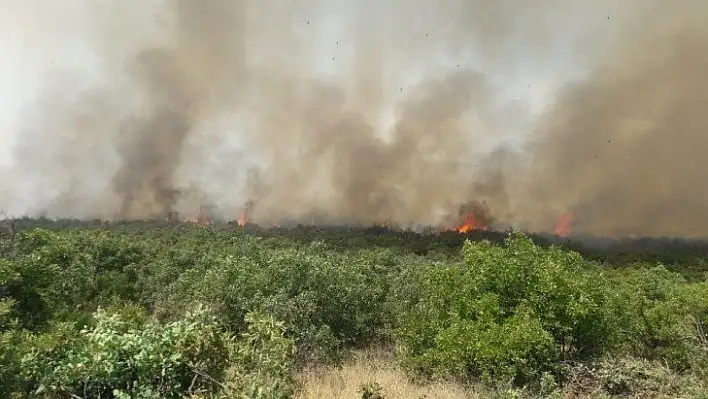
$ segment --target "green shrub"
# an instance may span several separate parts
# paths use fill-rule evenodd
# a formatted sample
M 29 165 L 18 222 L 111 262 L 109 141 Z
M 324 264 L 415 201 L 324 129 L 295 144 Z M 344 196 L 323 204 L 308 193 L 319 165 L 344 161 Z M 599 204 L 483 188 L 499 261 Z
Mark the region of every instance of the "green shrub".
M 21 357 L 20 348 L 22 340 L 22 334 L 16 329 L 18 322 L 12 318 L 12 310 L 14 303 L 12 300 L 0 299 L 0 397 L 10 397 L 13 392 L 15 392 L 21 388 L 21 379 L 18 378 L 20 371 L 20 359 Z
M 613 326 L 604 306 L 606 296 L 602 288 L 592 284 L 582 270 L 582 260 L 579 255 L 556 248 L 542 249 L 523 236 L 514 234 L 507 239 L 505 247 L 498 247 L 486 242 L 474 243 L 466 242 L 463 249 L 464 264 L 438 267 L 426 274 L 421 284 L 419 302 L 408 311 L 402 314 L 398 337 L 405 364 L 418 371 L 432 371 L 465 379 L 476 377 L 511 379 L 520 382 L 554 369 L 556 362 L 564 358 L 580 357 L 601 351 L 612 344 Z
M 676 395 L 701 395 L 699 380 L 708 378 L 708 283 L 705 277 L 705 258 L 683 253 L 679 246 L 663 254 L 657 244 L 645 243 L 650 252 L 605 254 L 584 250 L 596 261 L 586 262 L 576 253 L 534 245 L 528 238 L 517 234 L 508 235 L 505 246 L 483 242 L 471 243 L 454 231 L 428 236 L 374 229 L 313 228 L 277 229 L 206 227 L 155 222 L 89 223 L 25 219 L 19 234 L 0 236 L 0 397 L 28 396 L 42 385 L 46 397 L 99 392 L 111 395 L 178 396 L 202 390 L 215 396 L 288 397 L 293 393 L 292 368 L 339 360 L 347 347 L 397 342 L 403 366 L 422 374 L 450 376 L 466 380 L 482 378 L 491 384 L 491 392 L 510 397 L 544 394 L 557 397 L 582 365 L 597 369 L 586 378 L 602 392 L 651 393 L 658 381 L 684 381 L 699 388 Z M 477 232 L 470 236 L 501 242 L 502 234 Z M 186 310 L 201 302 L 213 312 L 187 314 Z M 621 366 L 603 359 L 608 353 L 627 363 Z M 652 262 L 663 259 L 676 274 Z M 145 376 L 157 370 L 161 378 L 151 380 Z M 638 386 L 626 382 L 638 376 Z M 130 372 L 119 378 L 117 369 Z
M 359 389 L 359 393 L 361 393 L 361 399 L 385 399 L 385 394 L 382 386 L 376 382 L 369 382 L 361 385 Z
M 295 388 L 294 369 L 295 346 L 293 341 L 285 336 L 285 325 L 281 322 L 276 322 L 274 318 L 255 313 L 250 313 L 245 317 L 248 327 L 230 353 L 231 365 L 227 372 L 227 380 L 226 391 L 232 393 L 239 393 L 249 398 L 270 399 L 278 399 L 292 397 Z
M 124 240 L 111 239 L 97 234 L 95 238 L 86 234 L 72 232 L 60 234 L 38 229 L 20 234 L 19 244 L 24 251 L 11 259 L 0 259 L 0 298 L 12 298 L 15 302 L 12 312 L 24 328 L 35 330 L 43 328 L 50 319 L 82 321 L 84 314 L 90 313 L 100 305 L 107 305 L 117 301 L 134 300 L 135 278 L 130 266 L 142 257 L 139 248 Z
M 614 315 L 623 327 L 624 341 L 630 355 L 665 361 L 676 370 L 697 369 L 704 369 L 708 364 L 708 345 L 705 334 L 705 328 L 708 322 L 708 284 L 704 283 L 687 284 L 681 276 L 668 270 L 661 265 L 637 265 L 633 268 L 621 271 L 606 282 L 615 294 L 614 299 Z
M 36 382 L 37 387 L 34 393 L 38 395 L 60 396 L 73 395 L 96 397 L 110 395 L 129 394 L 133 397 L 180 397 L 189 390 L 197 391 L 209 387 L 213 382 L 201 376 L 209 375 L 218 380 L 221 372 L 225 367 L 230 338 L 222 332 L 212 318 L 203 310 L 188 314 L 185 319 L 165 325 L 150 323 L 138 327 L 118 314 L 108 314 L 99 310 L 95 315 L 96 323 L 95 327 L 82 329 L 78 335 L 66 341 L 57 339 L 47 342 L 41 337 L 35 341 L 34 347 L 23 359 L 22 369 L 27 380 Z
M 323 243 L 315 242 L 302 249 L 277 250 L 264 248 L 257 242 L 236 242 L 234 253 L 214 260 L 209 268 L 186 271 L 180 276 L 174 287 L 174 293 L 159 305 L 162 313 L 175 314 L 175 308 L 196 300 L 214 306 L 235 331 L 242 331 L 245 314 L 252 309 L 271 315 L 287 323 L 290 335 L 295 337 L 302 361 L 321 361 L 336 360 L 339 348 L 373 340 L 392 319 L 387 307 L 387 296 L 390 289 L 387 274 L 393 263 L 392 257 L 385 252 L 361 252 L 357 257 L 327 250 Z
M 293 369 L 294 347 L 292 342 L 284 337 L 284 327 L 272 319 L 249 313 L 246 318 L 248 329 L 238 340 L 224 331 L 213 316 L 202 307 L 187 313 L 184 319 L 164 325 L 154 322 L 139 325 L 138 321 L 117 313 L 97 312 L 95 326 L 78 331 L 62 330 L 36 336 L 26 343 L 28 350 L 21 360 L 22 376 L 26 385 L 33 386 L 32 395 L 47 397 L 104 397 L 175 398 L 206 393 L 241 394 L 262 398 L 285 398 L 293 392 Z

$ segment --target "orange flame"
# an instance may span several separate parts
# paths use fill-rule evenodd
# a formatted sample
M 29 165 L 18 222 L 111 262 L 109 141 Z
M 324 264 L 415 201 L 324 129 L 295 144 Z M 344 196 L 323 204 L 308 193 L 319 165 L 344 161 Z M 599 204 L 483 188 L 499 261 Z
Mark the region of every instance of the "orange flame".
M 567 237 L 570 235 L 572 228 L 573 216 L 570 212 L 566 212 L 561 215 L 558 220 L 555 227 L 555 235 L 562 237 Z
M 480 221 L 474 214 L 470 212 L 471 213 L 467 213 L 462 224 L 455 229 L 458 233 L 467 233 L 471 231 L 478 230 L 486 230 L 489 228 L 485 224 Z
M 237 220 L 237 225 L 241 227 L 242 227 L 246 226 L 249 222 L 249 216 L 248 216 L 251 210 L 253 205 L 253 201 L 252 200 L 248 200 L 245 204 L 242 209 L 243 209 Z
M 209 225 L 213 224 L 212 220 L 204 213 L 203 206 L 200 206 L 200 209 L 197 215 L 193 218 L 189 220 L 187 220 L 187 222 L 192 223 L 199 225 Z
M 245 211 L 241 213 L 238 218 L 237 221 L 238 226 L 243 227 L 248 223 L 248 219 L 247 212 Z

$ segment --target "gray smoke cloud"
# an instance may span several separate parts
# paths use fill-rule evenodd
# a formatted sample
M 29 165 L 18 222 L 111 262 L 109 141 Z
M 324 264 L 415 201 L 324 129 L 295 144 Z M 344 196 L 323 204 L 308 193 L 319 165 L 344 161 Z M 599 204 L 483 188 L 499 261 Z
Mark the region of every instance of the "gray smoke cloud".
M 319 223 L 455 225 L 462 206 L 484 202 L 492 218 L 534 230 L 549 231 L 562 212 L 573 212 L 576 231 L 600 234 L 707 235 L 701 216 L 707 213 L 701 135 L 708 121 L 701 111 L 708 88 L 702 78 L 708 59 L 700 49 L 708 45 L 707 6 L 697 0 L 684 0 L 669 6 L 659 2 L 628 3 L 545 0 L 524 5 L 517 1 L 346 1 L 306 0 L 287 4 L 265 0 L 157 0 L 112 4 L 75 0 L 86 8 L 53 9 L 52 16 L 80 25 L 72 35 L 83 39 L 99 73 L 91 78 L 59 68 L 46 76 L 39 97 L 26 107 L 13 151 L 15 163 L 5 170 L 0 207 L 57 217 L 124 219 L 159 217 L 174 211 L 189 215 L 206 204 L 215 218 L 235 219 L 249 203 L 249 221 L 267 224 L 290 220 Z M 548 75 L 559 69 L 579 73 L 561 88 L 539 118 L 532 119 L 522 106 L 500 103 L 504 83 L 529 70 Z M 508 132 L 526 125 L 529 143 L 508 145 Z
M 708 14 L 708 4 L 696 1 L 682 1 L 677 3 L 648 2 L 634 11 L 621 25 L 619 40 L 598 58 L 588 77 L 561 90 L 551 107 L 538 124 L 530 151 L 533 156 L 526 191 L 530 194 L 523 210 L 539 230 L 561 211 L 570 211 L 575 218 L 574 232 L 610 235 L 626 235 L 633 234 L 653 236 L 708 237 L 708 176 L 703 172 L 708 164 L 704 149 L 708 147 L 708 116 L 703 112 L 708 100 L 708 54 L 701 50 L 708 47 L 708 27 L 704 22 Z

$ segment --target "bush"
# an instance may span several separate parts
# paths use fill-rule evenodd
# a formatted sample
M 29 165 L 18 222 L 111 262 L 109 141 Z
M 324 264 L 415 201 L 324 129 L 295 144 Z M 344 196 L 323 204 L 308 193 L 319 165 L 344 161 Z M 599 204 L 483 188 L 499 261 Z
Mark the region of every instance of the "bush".
M 175 308 L 196 300 L 210 304 L 231 323 L 230 327 L 235 331 L 242 331 L 245 314 L 252 309 L 272 316 L 287 323 L 289 331 L 296 341 L 301 361 L 337 361 L 340 348 L 373 340 L 392 317 L 387 309 L 387 296 L 390 289 L 388 274 L 393 262 L 391 256 L 385 252 L 360 253 L 358 257 L 326 250 L 324 244 L 315 242 L 303 250 L 292 249 L 284 250 L 265 249 L 257 242 L 236 242 L 235 253 L 214 260 L 211 266 L 205 269 L 190 270 L 180 276 L 174 287 L 174 293 L 158 306 L 161 313 L 176 314 Z
M 466 242 L 463 249 L 464 264 L 443 266 L 430 271 L 421 281 L 419 302 L 409 312 L 402 315 L 397 335 L 405 365 L 420 372 L 430 371 L 468 380 L 472 378 L 509 379 L 519 383 L 536 377 L 545 371 L 555 371 L 558 360 L 586 356 L 603 350 L 612 344 L 613 326 L 605 307 L 606 296 L 604 291 L 591 283 L 581 268 L 582 260 L 578 254 L 554 248 L 544 249 L 536 246 L 526 237 L 514 233 L 507 239 L 505 247 L 497 247 L 487 242 L 474 243 Z
M 21 380 L 18 377 L 20 370 L 20 348 L 22 340 L 22 334 L 16 329 L 18 322 L 11 318 L 12 308 L 14 304 L 12 300 L 0 300 L 0 396 L 5 397 L 10 397 L 10 395 L 20 389 Z
M 157 222 L 87 223 L 25 219 L 19 234 L 0 238 L 0 397 L 28 397 L 39 389 L 43 396 L 91 395 L 178 396 L 202 390 L 205 394 L 277 398 L 292 396 L 294 368 L 339 360 L 348 348 L 397 342 L 403 366 L 419 374 L 488 381 L 492 391 L 504 396 L 544 395 L 556 397 L 579 376 L 599 388 L 599 392 L 652 392 L 658 380 L 685 381 L 701 392 L 698 381 L 708 378 L 708 284 L 700 244 L 688 255 L 673 240 L 660 244 L 642 240 L 638 245 L 651 253 L 586 251 L 595 261 L 588 262 L 572 251 L 546 246 L 551 240 L 534 237 L 539 246 L 520 234 L 474 232 L 467 237 L 491 240 L 472 243 L 454 231 L 428 236 L 378 229 L 312 228 L 262 230 L 252 225 L 245 229 L 222 226 L 198 227 Z M 205 304 L 210 311 L 185 312 L 197 304 Z M 660 246 L 670 244 L 669 253 L 661 253 Z M 651 262 L 666 259 L 668 268 Z M 582 366 L 596 371 L 582 374 Z M 610 354 L 622 364 L 606 359 Z
M 81 329 L 78 333 L 61 334 L 57 332 L 38 336 L 28 343 L 29 351 L 21 360 L 22 377 L 33 386 L 32 395 L 55 397 L 101 397 L 176 398 L 208 392 L 260 393 L 258 397 L 267 398 L 286 397 L 292 390 L 292 343 L 283 337 L 283 326 L 270 319 L 250 313 L 247 318 L 248 331 L 239 342 L 220 327 L 215 318 L 202 307 L 187 314 L 184 319 L 164 325 L 152 321 L 139 327 L 135 322 L 118 313 L 110 314 L 99 310 L 95 315 L 96 323 L 94 327 Z
M 37 382 L 34 394 L 55 396 L 78 395 L 82 397 L 99 397 L 127 395 L 134 397 L 180 397 L 189 390 L 199 390 L 207 388 L 213 383 L 202 375 L 212 375 L 219 380 L 221 371 L 225 368 L 229 337 L 219 330 L 217 324 L 203 310 L 188 314 L 183 320 L 165 325 L 149 323 L 139 327 L 134 325 L 119 314 L 108 314 L 99 310 L 95 315 L 96 323 L 95 327 L 82 329 L 78 335 L 67 340 L 52 340 L 45 343 L 42 336 L 34 342 L 33 349 L 24 357 L 22 366 L 25 379 Z
M 705 328 L 708 322 L 708 284 L 704 282 L 688 284 L 680 275 L 669 271 L 661 265 L 642 265 L 630 269 L 621 271 L 605 282 L 615 294 L 614 299 L 614 316 L 623 327 L 624 340 L 628 354 L 645 358 L 665 361 L 676 370 L 696 369 L 706 369 L 708 344 L 705 334 Z
M 620 358 L 606 357 L 590 364 L 576 364 L 569 371 L 569 380 L 566 386 L 566 391 L 576 397 L 620 396 L 625 397 L 677 397 L 708 398 L 708 387 L 705 381 L 694 375 L 682 375 L 667 367 L 663 362 L 632 358 Z
M 86 234 L 70 232 L 62 234 L 38 229 L 20 234 L 19 245 L 22 251 L 12 259 L 0 259 L 0 298 L 9 298 L 15 301 L 12 313 L 24 327 L 35 331 L 44 328 L 49 320 L 83 321 L 84 315 L 93 311 L 100 305 L 108 305 L 116 302 L 135 299 L 134 290 L 135 277 L 129 267 L 142 257 L 139 248 L 125 240 L 110 239 L 101 235 L 90 237 Z
M 239 393 L 249 398 L 270 399 L 277 399 L 291 397 L 294 392 L 295 383 L 294 376 L 294 366 L 295 346 L 293 341 L 285 337 L 285 328 L 283 323 L 275 321 L 272 317 L 268 317 L 255 313 L 249 313 L 246 317 L 248 328 L 230 354 L 231 366 L 228 370 L 226 390 L 232 394 Z

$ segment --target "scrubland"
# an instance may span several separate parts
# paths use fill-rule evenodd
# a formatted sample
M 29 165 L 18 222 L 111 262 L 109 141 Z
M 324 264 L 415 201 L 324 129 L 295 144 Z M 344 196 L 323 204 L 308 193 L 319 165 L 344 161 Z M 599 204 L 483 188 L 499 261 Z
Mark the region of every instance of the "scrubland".
M 548 245 L 548 240 L 515 232 L 423 235 L 379 229 L 314 228 L 270 229 L 138 222 L 114 224 L 26 219 L 3 224 L 0 252 L 0 397 L 93 398 L 208 398 L 231 397 L 265 398 L 608 397 L 708 397 L 708 270 L 700 248 L 657 245 L 643 252 L 591 250 L 571 241 Z

